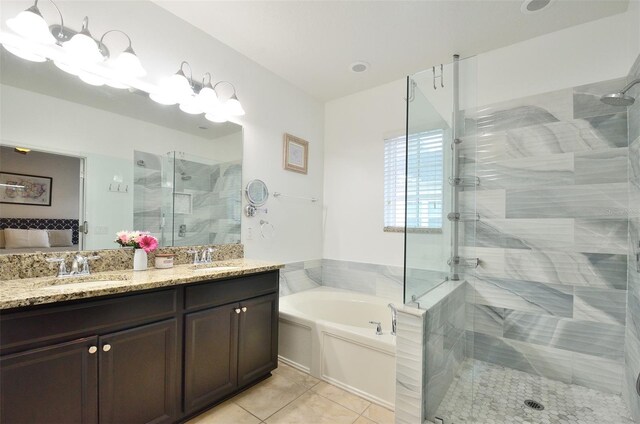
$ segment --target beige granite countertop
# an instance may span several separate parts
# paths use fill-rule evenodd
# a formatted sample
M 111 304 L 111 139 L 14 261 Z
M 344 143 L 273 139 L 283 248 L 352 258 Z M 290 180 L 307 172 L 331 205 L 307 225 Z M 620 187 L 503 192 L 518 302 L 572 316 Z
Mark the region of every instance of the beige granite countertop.
M 135 271 L 131 270 L 98 272 L 83 276 L 62 278 L 50 277 L 29 278 L 8 280 L 0 280 L 0 310 L 35 305 L 124 293 L 185 284 L 197 282 L 245 275 L 284 268 L 283 264 L 247 259 L 233 259 L 214 262 L 210 266 L 178 265 L 169 269 L 159 269 L 151 268 L 145 271 Z

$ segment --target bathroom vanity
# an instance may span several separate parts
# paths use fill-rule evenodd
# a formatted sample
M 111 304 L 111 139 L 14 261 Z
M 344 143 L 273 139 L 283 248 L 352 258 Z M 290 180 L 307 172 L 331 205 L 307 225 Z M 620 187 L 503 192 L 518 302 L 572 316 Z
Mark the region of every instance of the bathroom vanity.
M 230 270 L 197 272 L 187 265 L 168 270 L 156 270 L 128 275 L 128 279 L 83 283 L 51 286 L 51 278 L 1 281 L 3 293 L 11 283 L 24 291 L 0 297 L 0 422 L 129 423 L 174 423 L 194 415 L 270 375 L 277 366 L 278 315 L 278 265 L 241 260 L 242 264 Z

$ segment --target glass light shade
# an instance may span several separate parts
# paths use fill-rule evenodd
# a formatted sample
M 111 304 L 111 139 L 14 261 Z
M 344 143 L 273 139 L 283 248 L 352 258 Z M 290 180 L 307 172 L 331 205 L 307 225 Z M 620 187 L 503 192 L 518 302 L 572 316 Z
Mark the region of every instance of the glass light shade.
M 196 97 L 196 100 L 200 106 L 201 110 L 208 112 L 212 112 L 216 110 L 220 107 L 220 102 L 218 98 L 217 93 L 210 87 L 204 86 L 200 91 Z
M 68 73 L 72 75 L 78 75 L 81 71 L 81 69 L 76 65 L 70 63 L 72 62 L 63 62 L 56 60 L 54 62 L 55 66 L 62 70 L 63 71 Z
M 189 82 L 187 78 L 180 74 L 174 74 L 164 81 L 162 85 L 162 89 L 168 94 L 172 95 L 180 100 L 186 100 L 193 96 L 193 91 Z
M 178 73 L 163 80 L 159 85 L 158 90 L 150 95 L 150 98 L 158 103 L 165 105 L 171 105 L 188 101 L 193 95 L 193 91 L 189 82 L 185 76 Z
M 193 96 L 187 99 L 182 101 L 179 106 L 180 110 L 186 113 L 195 115 L 203 113 L 204 111 L 200 106 L 199 102 L 197 101 L 197 97 Z
M 30 40 L 45 44 L 53 44 L 57 41 L 51 33 L 47 24 L 43 17 L 30 8 L 21 12 L 15 17 L 7 20 L 7 26 L 16 33 Z
M 82 70 L 79 74 L 78 72 L 78 77 L 84 82 L 90 85 L 97 86 L 101 86 L 105 84 L 105 79 L 101 77 L 91 73 L 83 71 Z
M 114 79 L 107 79 L 104 84 L 110 87 L 118 89 L 127 89 L 131 87 Z
M 226 115 L 219 113 L 207 113 L 205 116 L 206 119 L 212 122 L 217 123 L 223 123 L 228 121 L 228 117 Z
M 15 46 L 11 46 L 3 43 L 4 48 L 11 53 L 23 59 L 34 62 L 44 62 L 48 59 L 43 56 L 36 53 L 30 51 L 26 48 Z
M 234 95 L 223 104 L 224 109 L 227 114 L 234 116 L 241 116 L 245 114 L 245 112 L 237 98 L 236 99 Z
M 124 51 L 115 58 L 110 65 L 113 70 L 120 74 L 128 77 L 132 77 L 137 78 L 145 76 L 147 73 L 143 67 L 139 59 L 135 53 L 127 51 Z
M 149 95 L 150 99 L 160 104 L 169 106 L 178 103 L 178 100 L 174 97 L 161 92 L 155 92 L 157 93 L 152 93 Z
M 104 58 L 101 53 L 95 40 L 85 34 L 79 33 L 72 37 L 69 41 L 63 43 L 63 48 L 66 53 L 75 60 L 82 63 L 97 63 L 102 62 Z

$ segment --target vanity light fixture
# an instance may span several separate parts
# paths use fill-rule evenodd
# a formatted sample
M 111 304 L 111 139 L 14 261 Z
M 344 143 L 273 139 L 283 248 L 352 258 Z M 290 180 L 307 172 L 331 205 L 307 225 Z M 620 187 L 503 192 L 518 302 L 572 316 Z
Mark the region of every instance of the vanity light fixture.
M 119 33 L 125 36 L 128 42 L 128 47 L 108 64 L 119 75 L 129 78 L 131 77 L 138 78 L 145 76 L 147 73 L 132 47 L 132 42 L 130 36 L 123 31 L 115 29 L 106 31 L 99 40 L 99 46 L 101 54 L 106 58 L 111 57 L 103 42 L 105 36 L 111 33 Z
M 204 76 L 202 82 L 202 87 L 197 95 L 196 99 L 201 109 L 206 112 L 214 110 L 218 108 L 220 104 L 217 93 L 214 89 L 211 83 L 212 77 L 208 71 Z M 205 79 L 208 75 L 208 82 L 205 83 Z
M 15 17 L 7 20 L 7 26 L 18 34 L 32 41 L 35 41 L 44 44 L 56 44 L 56 38 L 52 35 L 46 22 L 37 6 L 39 0 L 35 0 L 34 5 L 27 9 L 21 12 Z M 52 2 L 60 14 L 62 16 L 56 5 Z
M 82 73 L 84 66 L 98 63 L 104 61 L 104 58 L 100 52 L 97 41 L 93 39 L 88 28 L 88 17 L 84 17 L 81 31 L 72 36 L 71 39 L 62 43 L 63 50 L 66 54 L 64 60 L 58 60 L 54 61 L 55 65 L 62 70 L 71 74 L 80 76 L 83 81 L 87 79 L 91 81 L 96 81 L 89 76 L 88 77 Z M 103 85 L 87 81 L 84 81 L 94 85 Z
M 18 36 L 0 31 L 0 41 L 6 50 L 17 56 L 30 61 L 41 62 L 52 60 L 57 67 L 66 72 L 77 76 L 85 83 L 96 86 L 106 85 L 120 89 L 134 88 L 149 93 L 149 97 L 156 102 L 165 105 L 179 104 L 179 108 L 185 113 L 194 114 L 206 113 L 205 118 L 213 122 L 226 122 L 229 117 L 242 116 L 245 112 L 237 97 L 235 86 L 227 81 L 220 81 L 212 86 L 212 78 L 210 73 L 206 73 L 201 84 L 193 81 L 193 73 L 190 64 L 183 60 L 177 73 L 154 85 L 140 79 L 147 74 L 132 46 L 132 40 L 125 32 L 114 29 L 105 32 L 99 40 L 93 38 L 88 27 L 89 18 L 85 16 L 80 32 L 65 27 L 62 13 L 53 0 L 48 0 L 55 6 L 60 18 L 60 24 L 48 26 L 38 7 L 38 0 L 34 0 L 33 5 L 7 21 L 7 25 Z M 119 55 L 112 57 L 104 41 L 106 35 L 117 32 L 127 37 L 128 45 Z M 217 87 L 223 83 L 229 84 L 234 91 L 226 100 L 221 101 Z M 184 65 L 189 67 L 189 77 L 185 76 Z
M 186 77 L 183 70 L 185 64 L 187 65 L 191 74 L 191 67 L 185 60 L 180 64 L 180 69 L 173 75 L 161 81 L 157 91 L 150 94 L 150 98 L 156 102 L 165 105 L 172 105 L 184 102 L 189 99 L 190 96 L 193 96 L 193 91 L 190 80 Z
M 245 112 L 241 104 L 238 99 L 236 89 L 232 83 L 228 81 L 220 81 L 213 86 L 214 90 L 221 84 L 225 83 L 230 85 L 232 87 L 233 91 L 232 95 L 225 101 L 221 102 L 221 111 L 220 111 L 223 115 L 238 116 L 244 116 Z
M 56 44 L 56 39 L 50 31 L 48 26 L 37 6 L 39 0 L 35 0 L 34 5 L 21 12 L 15 17 L 7 20 L 7 26 L 16 33 L 20 35 L 23 39 L 21 43 L 12 45 L 4 44 L 5 49 L 11 53 L 25 60 L 36 62 L 43 62 L 47 60 L 47 56 L 38 49 L 39 45 L 43 45 L 47 46 Z M 62 28 L 63 17 L 57 5 L 50 0 L 50 1 L 59 13 Z M 62 36 L 61 31 L 57 35 Z

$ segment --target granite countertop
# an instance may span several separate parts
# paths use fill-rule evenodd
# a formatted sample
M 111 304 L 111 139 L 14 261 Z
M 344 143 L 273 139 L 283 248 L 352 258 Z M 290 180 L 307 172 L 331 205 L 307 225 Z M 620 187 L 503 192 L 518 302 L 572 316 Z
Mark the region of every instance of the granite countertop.
M 233 260 L 217 261 L 209 265 L 178 265 L 169 269 L 159 269 L 151 268 L 145 271 L 135 271 L 131 270 L 99 272 L 83 276 L 60 278 L 54 276 L 8 280 L 0 280 L 0 310 L 35 305 L 80 299 L 166 287 L 251 274 L 284 268 L 283 264 L 247 259 L 231 259 Z

